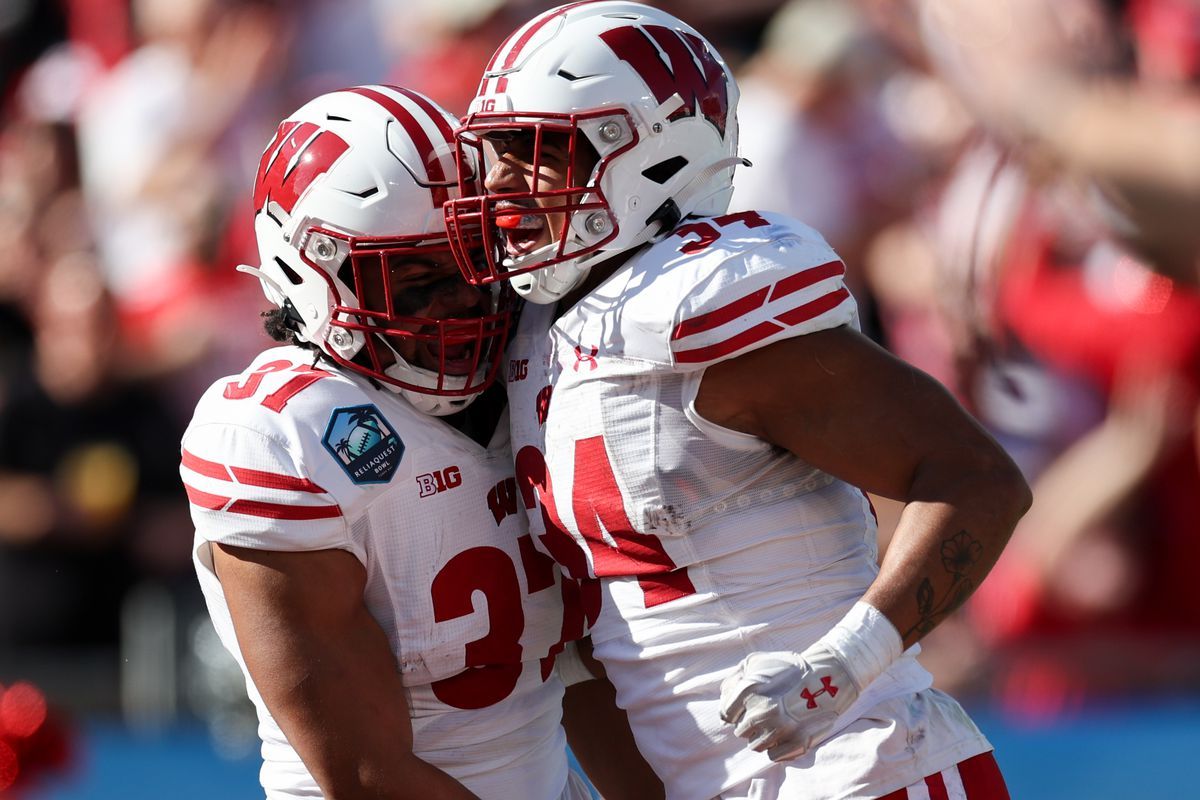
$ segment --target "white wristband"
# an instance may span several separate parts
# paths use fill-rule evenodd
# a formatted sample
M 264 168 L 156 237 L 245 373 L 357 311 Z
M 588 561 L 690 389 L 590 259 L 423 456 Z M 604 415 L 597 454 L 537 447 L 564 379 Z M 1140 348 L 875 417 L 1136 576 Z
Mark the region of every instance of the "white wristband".
M 900 657 L 903 651 L 902 638 L 893 624 L 879 611 L 871 605 L 860 600 L 850 610 L 818 643 L 826 646 L 842 660 L 860 692 L 864 689 Z

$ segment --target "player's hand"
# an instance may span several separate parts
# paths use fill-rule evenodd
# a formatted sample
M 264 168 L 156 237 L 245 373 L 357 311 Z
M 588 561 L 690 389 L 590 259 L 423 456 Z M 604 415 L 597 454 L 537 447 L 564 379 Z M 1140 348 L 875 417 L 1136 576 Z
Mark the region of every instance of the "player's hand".
M 860 692 L 842 659 L 819 641 L 802 653 L 786 652 L 762 652 L 748 655 L 722 683 L 720 712 L 723 721 L 735 725 L 735 734 L 747 740 L 751 750 L 766 752 L 771 761 L 784 761 L 800 757 L 829 736 L 839 715 L 855 701 Z

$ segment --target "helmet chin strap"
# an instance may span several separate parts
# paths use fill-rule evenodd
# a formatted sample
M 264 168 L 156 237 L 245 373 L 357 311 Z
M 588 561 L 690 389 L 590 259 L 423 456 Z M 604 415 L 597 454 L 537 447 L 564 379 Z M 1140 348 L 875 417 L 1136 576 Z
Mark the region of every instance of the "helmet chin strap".
M 679 190 L 671 198 L 684 217 L 692 211 L 692 203 L 702 191 L 706 189 L 710 180 L 724 170 L 738 166 L 752 166 L 750 161 L 741 157 L 725 157 L 702 169 L 695 175 Z M 652 236 L 650 241 L 658 241 L 670 234 L 672 230 L 662 230 Z
M 287 296 L 281 286 L 272 278 L 268 275 L 259 267 L 243 264 L 235 267 L 236 271 L 251 275 L 259 279 L 265 285 L 282 298 Z
M 539 261 L 539 256 L 555 248 L 558 243 L 552 239 L 550 242 L 527 253 L 521 255 L 515 258 L 511 257 L 504 258 L 500 265 L 509 270 L 520 269 L 529 264 Z
M 404 388 L 388 385 L 410 403 L 417 411 L 432 416 L 445 416 L 453 414 L 466 408 L 477 398 L 477 394 L 459 397 L 446 397 L 427 394 Z
M 461 396 L 441 396 L 384 382 L 383 386 L 405 398 L 418 411 L 433 416 L 443 416 L 455 413 L 465 408 L 476 399 L 479 393 Z M 394 362 L 383 370 L 384 374 L 396 380 L 411 384 L 424 385 L 431 389 L 436 388 L 438 381 L 438 374 L 412 364 L 405 360 L 384 337 L 378 337 L 380 341 L 393 355 Z M 467 384 L 468 376 L 447 376 L 442 382 L 445 387 L 451 389 L 461 388 Z

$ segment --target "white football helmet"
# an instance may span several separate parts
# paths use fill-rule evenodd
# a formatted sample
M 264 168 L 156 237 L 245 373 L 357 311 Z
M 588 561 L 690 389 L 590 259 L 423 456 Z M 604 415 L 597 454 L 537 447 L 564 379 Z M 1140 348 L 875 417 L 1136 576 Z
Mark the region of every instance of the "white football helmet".
M 418 410 L 438 416 L 461 410 L 489 385 L 498 371 L 511 314 L 506 292 L 488 293 L 485 312 L 471 318 L 428 319 L 404 313 L 424 307 L 428 299 L 395 296 L 386 288 L 383 308 L 366 308 L 362 298 L 365 274 L 374 286 L 387 286 L 390 262 L 448 256 L 452 250 L 445 233 L 441 204 L 462 194 L 481 191 L 479 169 L 472 152 L 456 150 L 453 133 L 457 120 L 420 93 L 391 86 L 360 86 L 318 96 L 282 122 L 262 157 L 254 187 L 255 224 L 261 267 L 238 267 L 259 277 L 266 296 L 284 312 L 284 321 L 300 340 L 314 344 L 339 365 L 370 377 L 403 394 Z M 405 361 L 384 336 L 411 338 L 439 359 L 437 372 Z M 468 254 L 476 250 L 479 239 L 461 230 L 456 246 Z
M 510 192 L 455 199 L 445 205 L 447 229 L 453 241 L 473 242 L 481 229 L 487 243 L 485 260 L 466 258 L 466 247 L 456 247 L 467 280 L 480 285 L 508 278 L 519 293 L 535 303 L 555 302 L 580 283 L 591 266 L 616 254 L 666 236 L 688 214 L 711 215 L 726 212 L 731 196 L 737 146 L 736 106 L 739 94 L 733 75 L 714 48 L 691 27 L 668 13 L 635 2 L 614 1 L 569 3 L 535 17 L 508 37 L 491 59 L 458 136 L 460 151 L 482 153 L 485 136 L 523 131 L 535 137 L 533 174 L 540 174 L 536 156 L 545 133 L 568 133 L 571 154 L 580 148 L 581 135 L 600 158 L 585 181 L 567 173 L 568 188 L 555 191 Z M 557 240 L 526 254 L 503 258 L 497 228 L 520 226 L 529 215 L 564 214 L 568 215 Z M 557 205 L 539 209 L 538 201 L 552 198 Z

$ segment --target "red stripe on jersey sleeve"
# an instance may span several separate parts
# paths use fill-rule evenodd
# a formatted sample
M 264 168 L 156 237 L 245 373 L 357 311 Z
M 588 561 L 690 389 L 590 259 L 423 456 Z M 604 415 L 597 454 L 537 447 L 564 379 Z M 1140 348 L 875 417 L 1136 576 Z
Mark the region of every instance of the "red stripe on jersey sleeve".
M 718 327 L 758 308 L 766 301 L 768 288 L 764 287 L 731 303 L 692 318 L 681 321 L 672 332 L 671 339 L 673 341 Z
M 776 283 L 770 295 L 771 301 L 808 287 L 828 278 L 844 275 L 845 271 L 844 264 L 839 260 L 830 262 L 808 269 L 784 279 Z
M 185 483 L 185 489 L 190 502 L 200 507 L 212 510 L 221 510 L 230 502 L 231 498 L 211 494 L 197 489 Z
M 228 467 L 223 464 L 201 458 L 185 449 L 182 456 L 182 463 L 184 467 L 207 477 L 230 482 L 235 481 L 241 484 L 265 488 L 312 493 L 326 493 L 324 489 L 309 479 L 305 478 L 240 467 Z
M 231 471 L 238 482 L 245 485 L 274 489 L 313 493 L 326 493 L 324 489 L 307 478 L 304 478 L 238 467 L 230 467 Z
M 232 479 L 225 465 L 198 457 L 184 448 L 182 455 L 182 465 L 187 468 L 199 474 L 215 479 L 228 481 Z
M 233 501 L 226 510 L 226 505 L 230 503 L 231 498 L 212 494 L 199 490 L 185 483 L 185 488 L 190 502 L 200 507 L 211 510 L 225 510 L 229 512 L 274 519 L 295 520 L 309 520 L 335 518 L 343 515 L 339 505 L 304 506 L 281 504 L 241 499 Z
M 306 506 L 299 506 L 248 500 L 237 500 L 228 508 L 228 512 L 273 519 L 292 520 L 310 520 L 335 518 L 342 515 L 340 507 L 336 505 Z
M 845 267 L 839 259 L 807 269 L 776 282 L 772 287 L 765 287 L 718 308 L 681 322 L 674 329 L 671 336 L 672 341 L 719 327 L 770 302 L 794 293 L 827 279 L 844 275 Z
M 789 326 L 794 326 L 812 319 L 834 308 L 850 296 L 847 289 L 842 287 L 821 297 L 776 316 L 775 319 Z
M 772 322 L 762 322 L 755 326 L 717 344 L 690 350 L 675 352 L 675 358 L 678 363 L 697 363 L 715 360 L 768 337 L 784 328 Z
M 725 340 L 709 346 L 676 352 L 675 357 L 677 363 L 698 363 L 718 359 L 770 336 L 783 329 L 780 325 L 770 322 L 763 322 Z M 850 296 L 848 290 L 842 287 L 819 298 L 778 315 L 774 318 L 780 323 L 792 327 L 815 318 L 837 306 Z

